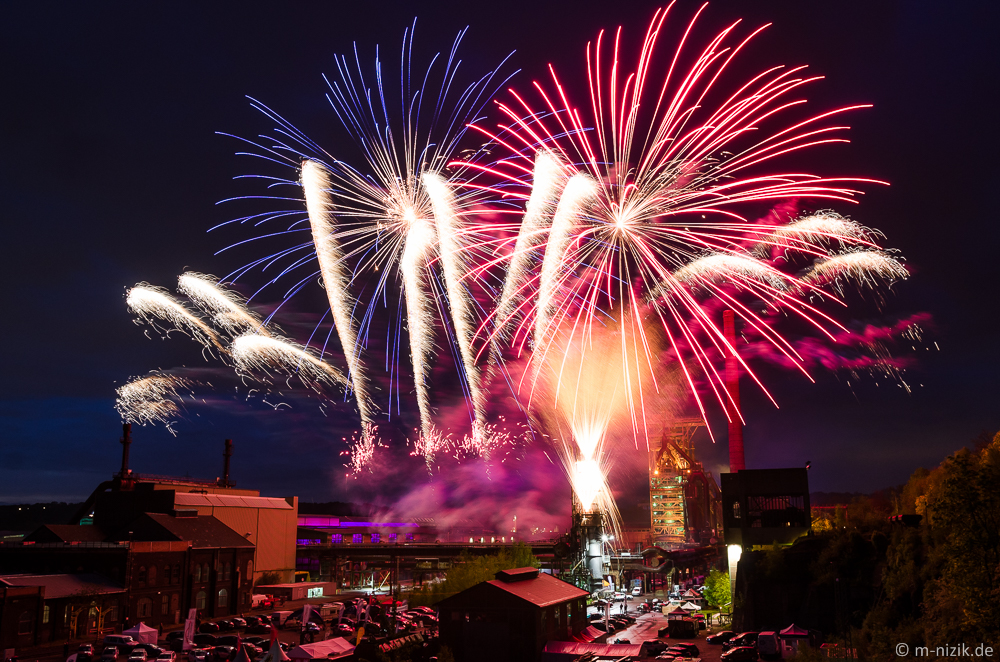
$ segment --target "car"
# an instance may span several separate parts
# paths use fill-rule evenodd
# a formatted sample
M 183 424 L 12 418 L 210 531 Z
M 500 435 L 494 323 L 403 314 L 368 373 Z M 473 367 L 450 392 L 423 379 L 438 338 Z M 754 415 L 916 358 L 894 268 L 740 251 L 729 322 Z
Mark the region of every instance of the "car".
M 210 648 L 198 648 L 188 651 L 188 658 L 189 662 L 211 662 L 213 655 L 213 650 Z
M 146 662 L 147 658 L 147 652 L 143 649 L 137 647 L 129 654 L 128 658 L 128 662 Z
M 247 655 L 250 659 L 254 659 L 262 653 L 264 652 L 261 647 L 250 644 L 245 644 L 244 649 Z
M 632 589 L 631 594 L 634 597 L 638 597 L 642 595 L 642 592 L 640 588 L 636 587 Z
M 666 651 L 672 653 L 679 657 L 700 657 L 700 652 L 697 646 L 693 644 L 676 644 L 669 647 Z
M 235 629 L 235 624 L 230 620 L 221 620 L 217 622 L 217 623 L 221 631 L 230 631 Z
M 167 633 L 166 637 L 165 637 L 167 641 L 172 641 L 176 639 L 183 639 L 184 634 L 184 630 L 177 630 Z
M 216 642 L 214 643 L 218 646 L 223 646 L 236 647 L 240 641 L 240 637 L 237 635 L 221 635 L 216 637 Z
M 620 602 L 625 601 L 626 597 L 625 593 L 619 592 L 615 592 L 613 596 L 613 601 L 616 602 Z
M 245 619 L 240 617 L 235 617 L 230 619 L 236 629 L 242 629 L 246 627 L 247 623 Z
M 255 634 L 270 635 L 273 626 L 265 622 L 261 621 L 255 625 L 247 624 L 246 633 Z
M 77 652 L 79 654 L 84 654 L 93 655 L 94 651 L 94 646 L 90 643 L 84 643 L 79 645 Z
M 218 623 L 207 621 L 200 623 L 199 630 L 200 633 L 210 633 L 219 632 L 221 628 Z
M 267 641 L 264 637 L 253 636 L 242 639 L 243 642 L 254 645 L 260 647 L 264 647 Z
M 354 634 L 355 630 L 350 624 L 343 622 L 335 626 L 334 631 L 338 636 L 348 637 Z
M 128 635 L 105 635 L 103 642 L 105 647 L 111 646 L 120 647 L 129 647 L 133 646 L 137 643 L 134 638 Z
M 725 630 L 714 634 L 710 635 L 705 638 L 706 643 L 714 645 L 721 645 L 727 642 L 734 637 L 737 636 L 737 632 Z
M 305 632 L 315 634 L 321 632 L 320 626 L 316 623 L 311 621 L 305 624 Z
M 723 650 L 726 651 L 733 648 L 740 647 L 755 646 L 758 638 L 758 632 L 744 632 L 732 638 L 723 644 Z
M 650 605 L 646 603 L 640 603 L 637 607 L 637 611 L 641 613 L 649 613 L 652 609 Z
M 252 615 L 246 616 L 244 620 L 247 627 L 252 627 L 260 624 L 262 621 L 261 617 Z
M 119 658 L 119 652 L 116 646 L 111 646 L 105 647 L 101 654 L 100 658 L 101 662 L 117 662 Z
M 221 645 L 215 647 L 213 651 L 213 658 L 215 662 L 227 662 L 235 657 L 236 651 L 234 647 L 230 646 Z
M 135 645 L 132 651 L 133 653 L 137 650 L 144 650 L 148 660 L 154 660 L 160 656 L 164 651 L 164 649 L 153 644 L 140 643 Z
M 215 635 L 204 633 L 198 633 L 193 636 L 193 643 L 199 647 L 214 647 L 216 644 L 216 639 Z
M 172 651 L 165 651 L 156 658 L 157 662 L 176 662 L 176 654 Z
M 723 652 L 720 659 L 724 662 L 755 662 L 760 658 L 757 649 L 752 646 L 740 646 L 732 648 L 727 651 Z

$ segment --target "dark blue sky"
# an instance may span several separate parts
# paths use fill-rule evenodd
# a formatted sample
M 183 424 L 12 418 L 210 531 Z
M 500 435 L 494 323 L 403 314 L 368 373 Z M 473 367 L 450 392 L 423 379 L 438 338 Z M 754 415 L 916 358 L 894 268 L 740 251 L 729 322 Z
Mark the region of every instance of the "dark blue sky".
M 185 267 L 222 275 L 237 264 L 214 253 L 234 237 L 205 232 L 236 213 L 218 202 L 243 190 L 231 178 L 250 171 L 236 144 L 216 131 L 251 136 L 271 130 L 271 123 L 248 106 L 247 94 L 278 110 L 332 152 L 347 146 L 324 95 L 323 75 L 355 39 L 369 53 L 378 42 L 394 57 L 405 26 L 418 16 L 417 44 L 426 52 L 447 47 L 458 29 L 471 25 L 462 53 L 472 68 L 486 69 L 514 49 L 521 88 L 553 62 L 569 81 L 582 69 L 584 44 L 600 29 L 623 25 L 635 41 L 651 15 L 655 4 L 555 2 L 501 3 L 157 3 L 17 3 L 4 6 L 0 28 L 0 198 L 6 236 L 3 246 L 3 370 L 0 385 L 0 502 L 81 499 L 118 468 L 120 423 L 114 408 L 114 387 L 149 369 L 209 365 L 186 339 L 150 340 L 132 323 L 122 300 L 125 288 L 143 280 L 170 287 Z M 848 388 L 843 375 L 824 375 L 812 386 L 788 373 L 766 372 L 780 411 L 745 389 L 749 468 L 813 464 L 813 490 L 871 490 L 903 482 L 917 466 L 935 464 L 983 430 L 1000 430 L 1000 380 L 996 256 L 1000 240 L 994 200 L 998 180 L 996 116 L 1000 52 L 993 34 L 1000 12 L 996 2 L 813 2 L 715 2 L 706 23 L 718 29 L 733 17 L 774 25 L 747 56 L 752 66 L 807 63 L 828 78 L 810 93 L 815 109 L 868 101 L 876 107 L 851 116 L 853 145 L 825 155 L 832 170 L 889 180 L 891 187 L 872 187 L 852 216 L 885 232 L 887 245 L 899 248 L 914 274 L 887 302 L 891 317 L 928 310 L 936 321 L 929 337 L 942 351 L 925 353 L 910 377 L 914 393 L 870 381 Z M 140 472 L 216 477 L 224 437 L 237 439 L 234 474 L 241 485 L 312 500 L 391 497 L 427 481 L 419 466 L 403 464 L 360 482 L 342 480 L 339 413 L 324 416 L 309 399 L 279 411 L 225 392 L 189 409 L 175 439 L 160 428 L 138 428 L 132 466 Z M 702 447 L 710 469 L 722 464 L 726 445 Z M 316 313 L 306 298 L 291 313 Z

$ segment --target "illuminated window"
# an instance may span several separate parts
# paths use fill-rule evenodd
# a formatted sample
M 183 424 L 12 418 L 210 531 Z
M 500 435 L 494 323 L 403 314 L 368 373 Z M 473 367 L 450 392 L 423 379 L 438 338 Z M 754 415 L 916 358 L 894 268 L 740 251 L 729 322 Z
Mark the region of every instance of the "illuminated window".
M 198 591 L 196 598 L 196 608 L 200 610 L 206 609 L 207 605 L 207 595 L 205 591 Z
M 371 543 L 380 543 L 380 534 L 378 533 L 372 533 L 371 536 Z
M 334 534 L 331 536 L 331 540 L 332 544 L 342 544 L 343 540 L 343 535 L 341 534 Z
M 359 544 L 363 542 L 363 534 L 353 534 L 352 539 L 353 543 Z
M 410 533 L 406 534 L 406 541 L 408 541 L 412 542 L 414 539 L 414 534 Z
M 228 594 L 226 589 L 220 589 L 218 593 L 218 597 L 217 604 L 218 607 L 226 607 L 228 603 Z
M 45 624 L 49 623 L 50 617 L 50 606 L 44 604 L 43 611 L 42 623 Z
M 395 543 L 397 540 L 397 534 L 395 533 L 389 533 L 388 538 L 390 543 Z

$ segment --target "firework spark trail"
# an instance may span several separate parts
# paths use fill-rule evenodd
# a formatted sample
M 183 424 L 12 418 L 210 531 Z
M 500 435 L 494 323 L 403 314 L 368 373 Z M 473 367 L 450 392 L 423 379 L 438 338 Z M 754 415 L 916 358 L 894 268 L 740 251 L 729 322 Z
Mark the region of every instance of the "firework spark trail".
M 501 295 L 496 306 L 494 317 L 497 321 L 495 340 L 501 340 L 509 336 L 507 331 L 514 322 L 513 317 L 534 257 L 534 249 L 544 242 L 544 232 L 549 224 L 553 200 L 557 197 L 563 183 L 562 168 L 553 156 L 545 150 L 539 150 L 535 159 L 531 191 L 507 270 Z
M 570 178 L 560 198 L 553 220 L 541 267 L 534 337 L 535 351 L 544 351 L 546 337 L 549 332 L 549 326 L 557 305 L 554 300 L 558 290 L 559 275 L 563 265 L 565 254 L 580 215 L 597 192 L 594 182 L 586 175 L 579 173 Z
M 803 276 L 802 280 L 807 283 L 832 283 L 839 288 L 841 280 L 853 280 L 870 287 L 875 287 L 882 281 L 893 281 L 905 279 L 910 275 L 900 261 L 883 251 L 854 251 L 819 260 L 812 269 Z
M 254 331 L 266 336 L 270 334 L 264 327 L 260 319 L 250 312 L 236 294 L 217 285 L 214 277 L 194 272 L 187 272 L 178 277 L 178 290 L 211 316 L 212 322 L 234 336 L 245 331 Z
M 385 447 L 378 439 L 376 426 L 366 422 L 363 426 L 361 433 L 353 435 L 350 440 L 344 437 L 343 441 L 348 445 L 348 450 L 340 452 L 342 456 L 347 456 L 348 460 L 345 465 L 349 470 L 348 477 L 356 477 L 366 470 L 371 471 L 371 465 L 375 455 L 376 448 Z
M 368 391 L 368 380 L 361 358 L 352 310 L 355 302 L 349 291 L 350 280 L 343 251 L 336 234 L 336 224 L 333 218 L 333 206 L 329 195 L 330 181 L 325 168 L 316 161 L 306 160 L 302 167 L 302 182 L 314 244 L 329 304 L 347 364 L 361 418 L 362 430 L 371 429 L 373 411 Z
M 433 327 L 434 309 L 427 273 L 428 262 L 434 242 L 434 229 L 427 220 L 417 217 L 411 212 L 409 216 L 410 227 L 400 261 L 400 272 L 402 276 L 408 326 L 412 369 L 421 423 L 421 434 L 429 439 L 433 433 L 432 414 L 428 389 L 429 364 L 434 345 Z
M 742 283 L 760 283 L 776 290 L 786 289 L 795 279 L 760 261 L 747 256 L 733 254 L 717 253 L 697 259 L 675 271 L 672 276 L 679 282 L 709 283 L 723 281 Z
M 439 252 L 451 316 L 474 411 L 474 436 L 485 434 L 485 395 L 481 388 L 479 368 L 476 364 L 472 341 L 476 328 L 472 318 L 472 308 L 469 295 L 462 282 L 468 271 L 463 259 L 462 246 L 459 236 L 461 231 L 454 207 L 451 189 L 437 173 L 425 173 L 422 179 L 426 190 L 431 200 L 438 237 Z
M 772 233 L 761 238 L 758 247 L 766 250 L 770 248 L 787 248 L 815 252 L 817 247 L 837 243 L 853 245 L 865 245 L 875 249 L 879 247 L 872 242 L 877 233 L 873 230 L 833 212 L 828 211 L 813 214 L 777 228 Z
M 218 334 L 200 319 L 163 289 L 142 283 L 129 290 L 126 299 L 128 309 L 145 322 L 155 327 L 155 318 L 168 322 L 175 328 L 189 335 L 206 348 L 214 347 L 223 353 L 227 353 Z
M 317 358 L 291 341 L 249 333 L 244 333 L 233 340 L 231 352 L 237 368 L 246 371 L 258 371 L 269 373 L 274 369 L 282 371 L 290 376 L 294 374 L 306 385 L 314 389 L 326 384 L 348 385 L 348 380 L 339 370 Z
M 176 401 L 180 399 L 179 389 L 189 388 L 195 383 L 185 378 L 161 374 L 153 374 L 148 376 L 136 379 L 116 389 L 117 398 L 115 406 L 123 421 L 143 425 L 156 422 L 163 423 L 170 434 L 176 434 L 170 425 L 179 414 L 180 410 Z

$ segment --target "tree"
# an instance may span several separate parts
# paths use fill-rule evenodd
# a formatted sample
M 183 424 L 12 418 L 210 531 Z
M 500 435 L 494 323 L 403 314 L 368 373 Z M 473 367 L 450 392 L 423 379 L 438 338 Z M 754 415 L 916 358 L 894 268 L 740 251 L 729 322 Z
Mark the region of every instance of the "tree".
M 712 568 L 705 582 L 705 587 L 704 596 L 709 605 L 715 607 L 720 607 L 730 602 L 731 598 L 730 591 L 730 578 L 728 574 Z
M 474 556 L 465 551 L 460 559 L 447 574 L 445 581 L 411 593 L 409 600 L 414 605 L 432 604 L 482 582 L 494 579 L 497 572 L 501 570 L 523 567 L 540 567 L 540 562 L 527 544 L 519 542 L 501 550 L 495 555 Z

